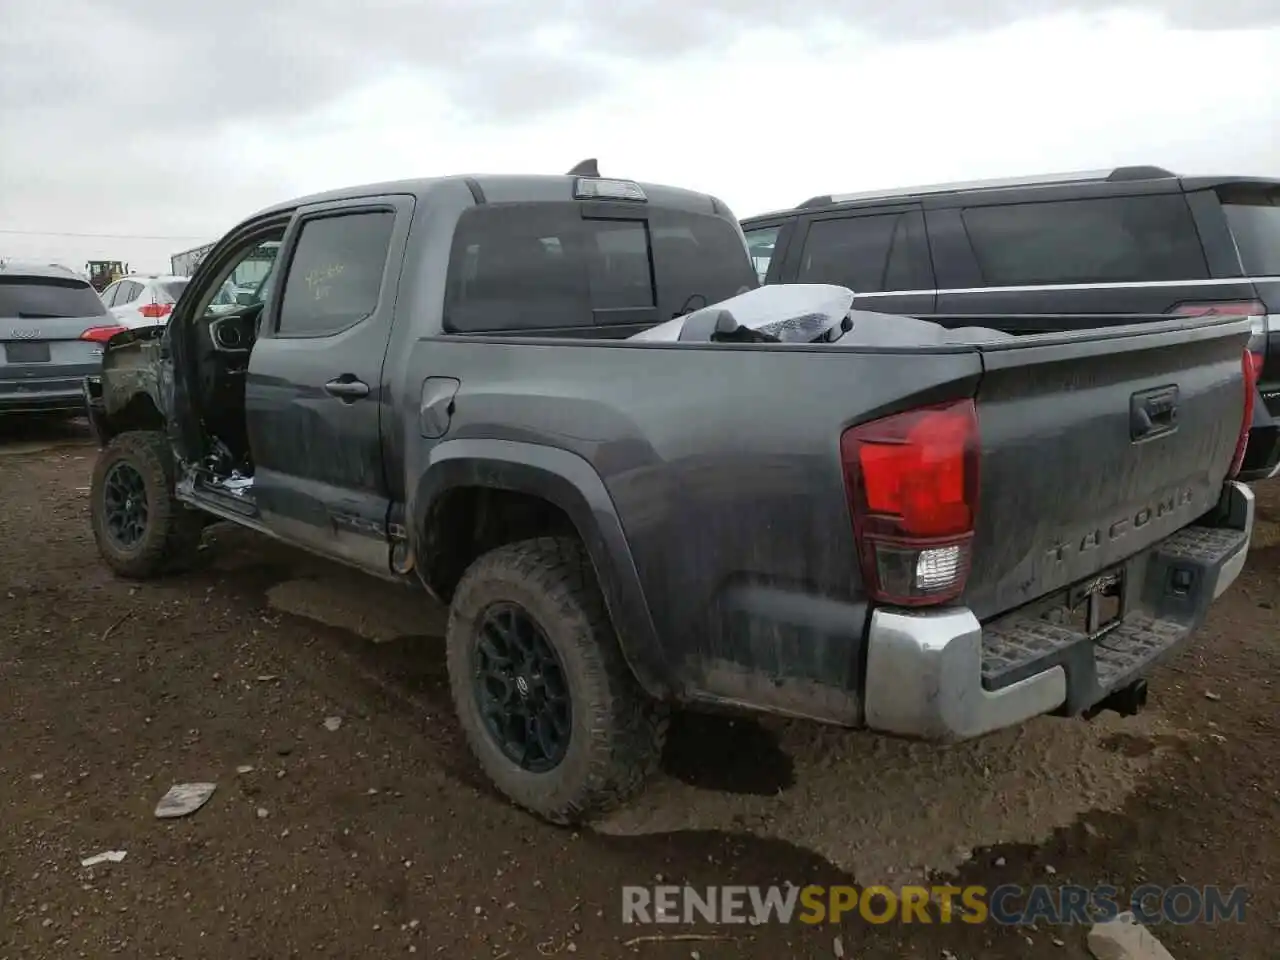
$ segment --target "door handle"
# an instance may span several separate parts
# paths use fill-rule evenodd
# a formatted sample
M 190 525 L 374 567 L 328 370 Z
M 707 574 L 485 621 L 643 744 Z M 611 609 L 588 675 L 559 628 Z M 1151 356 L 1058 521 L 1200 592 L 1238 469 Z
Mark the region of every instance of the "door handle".
M 346 402 L 352 402 L 357 399 L 367 397 L 370 391 L 369 385 L 346 373 L 342 376 L 328 382 L 324 385 L 325 392 Z

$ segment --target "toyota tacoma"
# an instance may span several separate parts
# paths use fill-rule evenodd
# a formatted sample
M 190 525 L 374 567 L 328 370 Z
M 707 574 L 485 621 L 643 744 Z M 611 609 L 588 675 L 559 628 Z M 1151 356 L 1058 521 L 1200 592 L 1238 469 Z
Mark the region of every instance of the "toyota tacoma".
M 1182 648 L 1244 564 L 1255 507 L 1239 474 L 1254 392 L 1247 317 L 1209 316 L 1023 336 L 861 337 L 876 319 L 850 314 L 837 331 L 753 333 L 724 304 L 750 300 L 758 282 L 734 214 L 714 196 L 578 172 L 571 176 L 453 176 L 341 190 L 271 207 L 240 224 L 211 249 L 163 327 L 116 333 L 84 394 L 101 447 L 91 489 L 92 529 L 104 561 L 121 577 L 149 578 L 188 566 L 210 521 L 228 521 L 428 593 L 449 606 L 446 659 L 458 718 L 479 764 L 506 797 L 556 823 L 582 821 L 633 796 L 658 761 L 672 706 L 764 711 L 935 741 L 968 739 L 1039 716 L 1139 709 L 1153 665 Z M 242 262 L 272 260 L 255 294 L 228 311 L 213 307 L 224 282 Z M 648 335 L 676 321 L 675 338 Z

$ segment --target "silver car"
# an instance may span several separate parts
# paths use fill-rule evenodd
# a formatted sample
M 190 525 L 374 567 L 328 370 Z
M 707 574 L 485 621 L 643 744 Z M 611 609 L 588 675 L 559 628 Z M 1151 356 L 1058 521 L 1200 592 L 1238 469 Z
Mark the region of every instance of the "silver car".
M 65 268 L 54 265 L 0 261 L 0 414 L 47 412 L 76 412 L 85 409 L 82 388 L 84 376 L 99 372 L 104 342 L 122 329 L 88 281 Z

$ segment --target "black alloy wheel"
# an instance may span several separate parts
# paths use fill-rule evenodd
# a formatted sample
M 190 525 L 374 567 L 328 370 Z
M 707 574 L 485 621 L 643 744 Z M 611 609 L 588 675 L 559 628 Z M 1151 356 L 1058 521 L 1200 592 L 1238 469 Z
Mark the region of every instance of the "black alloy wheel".
M 475 639 L 473 690 L 485 728 L 503 754 L 521 768 L 532 773 L 544 773 L 558 767 L 568 752 L 572 727 L 572 706 L 564 666 L 541 627 L 525 609 L 515 603 L 503 602 L 490 605 L 478 620 Z
M 120 459 L 112 465 L 105 479 L 103 487 L 103 510 L 108 536 L 120 549 L 131 550 L 141 542 L 146 534 L 149 512 L 145 479 L 132 463 Z

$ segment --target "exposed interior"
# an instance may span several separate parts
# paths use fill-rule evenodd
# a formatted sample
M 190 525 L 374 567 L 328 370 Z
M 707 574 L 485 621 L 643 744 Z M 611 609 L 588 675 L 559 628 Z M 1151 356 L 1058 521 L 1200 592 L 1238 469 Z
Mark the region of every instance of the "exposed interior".
M 266 237 L 226 269 L 194 313 L 197 318 L 190 332 L 197 372 L 195 404 L 198 411 L 207 454 L 204 465 L 218 485 L 241 496 L 250 496 L 254 469 L 248 441 L 245 406 L 245 386 L 250 357 L 262 320 L 284 229 Z

